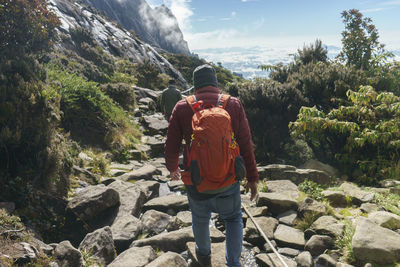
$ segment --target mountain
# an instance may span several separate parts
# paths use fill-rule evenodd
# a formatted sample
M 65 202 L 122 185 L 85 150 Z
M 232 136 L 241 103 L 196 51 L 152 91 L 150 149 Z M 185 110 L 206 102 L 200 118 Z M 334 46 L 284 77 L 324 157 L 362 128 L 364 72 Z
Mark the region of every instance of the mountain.
M 183 54 L 189 55 L 190 53 L 187 42 L 184 40 L 183 35 L 178 25 L 176 18 L 169 9 L 164 5 L 152 9 L 145 0 L 83 0 L 83 3 L 94 7 L 106 13 L 111 18 L 115 20 L 125 28 L 129 30 L 133 30 L 143 41 L 172 53 Z
M 157 49 L 141 40 L 136 36 L 116 23 L 109 20 L 99 13 L 97 9 L 79 3 L 71 0 L 51 0 L 49 4 L 51 10 L 53 10 L 60 19 L 61 23 L 58 29 L 61 37 L 61 41 L 55 45 L 59 48 L 73 49 L 74 45 L 71 36 L 71 30 L 78 28 L 83 28 L 90 32 L 99 46 L 107 52 L 115 56 L 125 58 L 134 63 L 142 63 L 148 61 L 158 66 L 161 72 L 165 73 L 179 81 L 184 87 L 189 88 L 188 84 L 180 72 L 173 67 L 171 63 L 166 60 L 163 56 L 158 53 Z

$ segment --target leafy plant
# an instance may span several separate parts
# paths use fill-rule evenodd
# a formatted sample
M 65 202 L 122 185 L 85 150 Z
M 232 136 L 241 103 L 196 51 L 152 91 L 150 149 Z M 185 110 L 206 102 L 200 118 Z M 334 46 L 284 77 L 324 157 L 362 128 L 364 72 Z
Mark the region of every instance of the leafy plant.
M 388 176 L 397 172 L 397 163 L 400 159 L 398 152 L 400 145 L 400 98 L 389 92 L 377 93 L 371 86 L 363 86 L 357 91 L 348 90 L 347 95 L 351 104 L 334 109 L 326 114 L 315 107 L 309 108 L 304 107 L 300 110 L 297 121 L 290 126 L 295 136 L 303 135 L 307 142 L 318 156 L 326 158 L 331 162 L 335 162 L 351 175 L 354 170 L 359 169 L 363 174 L 357 179 L 366 184 L 376 183 L 377 179 L 397 178 Z
M 309 229 L 314 222 L 320 217 L 320 214 L 318 214 L 314 212 L 306 212 L 302 218 L 298 218 L 295 223 L 295 228 L 296 228 L 304 232 L 305 230 Z
M 324 190 L 321 185 L 307 179 L 306 178 L 303 182 L 298 185 L 298 189 L 303 192 L 307 194 L 312 198 L 316 200 L 322 200 L 323 198 L 322 191 Z
M 386 194 L 376 193 L 375 194 L 374 202 L 380 206 L 382 206 L 385 210 L 400 216 L 400 195 L 390 193 Z

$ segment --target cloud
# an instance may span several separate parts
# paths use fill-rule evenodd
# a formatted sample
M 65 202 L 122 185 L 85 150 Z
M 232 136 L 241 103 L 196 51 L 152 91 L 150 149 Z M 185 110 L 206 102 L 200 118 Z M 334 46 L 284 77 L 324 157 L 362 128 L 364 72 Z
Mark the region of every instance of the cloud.
M 236 15 L 236 12 L 234 11 L 232 12 L 230 17 L 221 18 L 220 20 L 224 21 L 228 21 L 233 19 Z
M 170 9 L 177 19 L 179 26 L 181 30 L 184 34 L 192 28 L 190 21 L 190 18 L 193 14 L 193 12 L 191 8 L 190 9 L 190 4 L 191 0 L 169 0 L 164 2 L 167 4 L 165 5 L 169 6 Z
M 371 8 L 373 9 L 368 9 L 360 10 L 360 12 L 364 14 L 365 13 L 371 13 L 378 12 L 389 9 L 387 8 Z
M 389 6 L 395 6 L 400 5 L 400 1 L 390 1 L 388 2 L 383 2 L 382 5 Z
M 260 0 L 242 0 L 240 1 L 245 3 L 248 2 L 256 2 Z

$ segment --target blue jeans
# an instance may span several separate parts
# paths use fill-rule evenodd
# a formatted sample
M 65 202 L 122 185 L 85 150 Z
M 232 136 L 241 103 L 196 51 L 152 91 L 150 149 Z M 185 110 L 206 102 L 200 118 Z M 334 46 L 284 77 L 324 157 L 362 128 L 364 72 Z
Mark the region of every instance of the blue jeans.
M 243 225 L 241 208 L 240 187 L 239 183 L 235 183 L 228 190 L 218 194 L 214 197 L 204 200 L 195 200 L 188 195 L 190 209 L 192 214 L 192 227 L 196 244 L 196 253 L 206 256 L 211 254 L 211 248 L 209 222 L 212 212 L 219 213 L 220 218 L 224 220 L 226 229 L 226 265 L 232 267 L 241 266 L 240 261 L 243 237 Z

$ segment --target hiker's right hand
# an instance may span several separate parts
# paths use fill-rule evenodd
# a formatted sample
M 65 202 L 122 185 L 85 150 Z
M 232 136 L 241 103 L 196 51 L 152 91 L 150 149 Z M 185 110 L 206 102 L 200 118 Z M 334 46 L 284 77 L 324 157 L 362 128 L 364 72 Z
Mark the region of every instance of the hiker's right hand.
M 250 199 L 251 201 L 256 197 L 258 193 L 257 182 L 247 182 L 245 188 L 246 194 L 250 189 Z
M 181 177 L 181 172 L 179 168 L 175 170 L 176 171 L 170 172 L 171 181 L 172 180 L 179 180 Z

